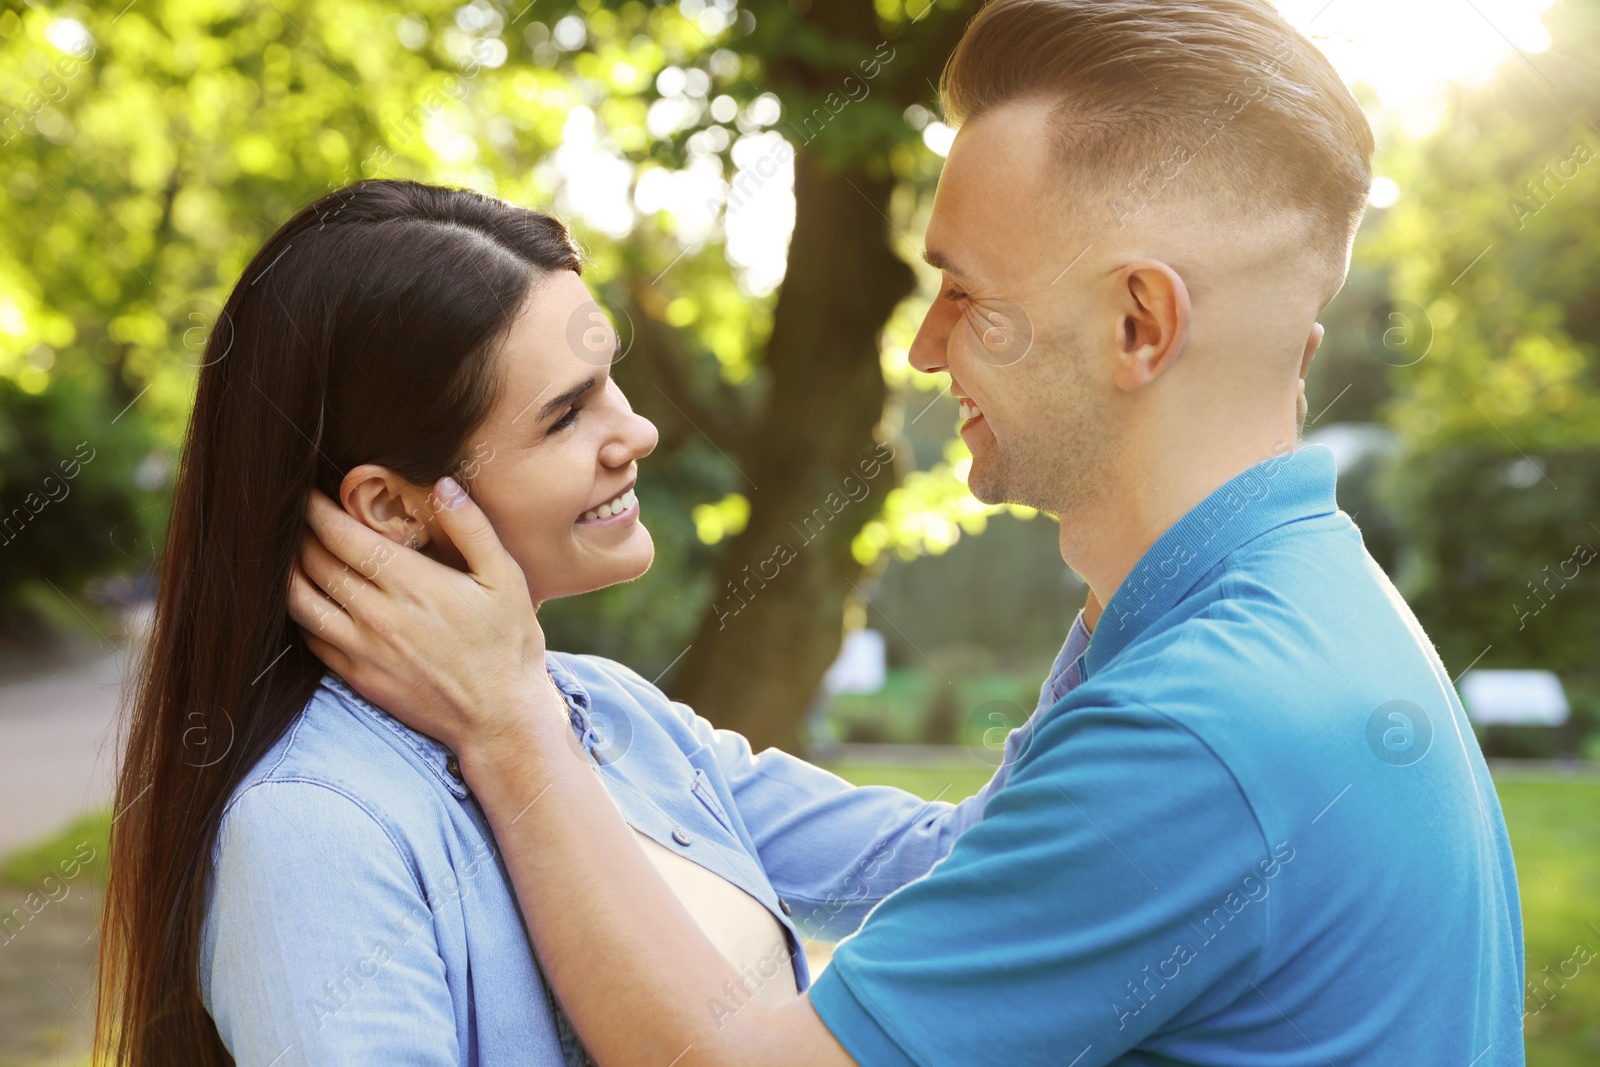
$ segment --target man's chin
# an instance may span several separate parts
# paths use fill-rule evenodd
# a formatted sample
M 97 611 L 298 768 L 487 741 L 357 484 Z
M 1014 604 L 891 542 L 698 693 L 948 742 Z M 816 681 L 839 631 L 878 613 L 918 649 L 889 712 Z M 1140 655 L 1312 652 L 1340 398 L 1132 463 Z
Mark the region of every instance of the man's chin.
M 1054 514 L 1054 509 L 1043 504 L 1046 494 L 1033 491 L 1019 479 L 1006 476 L 1003 471 L 988 464 L 975 461 L 969 472 L 967 483 L 969 491 L 979 502 L 990 506 L 1012 504 L 1029 507 Z
M 986 465 L 980 466 L 976 461 L 969 470 L 967 483 L 969 491 L 978 501 L 987 505 L 1010 503 L 1006 498 L 1004 479 Z

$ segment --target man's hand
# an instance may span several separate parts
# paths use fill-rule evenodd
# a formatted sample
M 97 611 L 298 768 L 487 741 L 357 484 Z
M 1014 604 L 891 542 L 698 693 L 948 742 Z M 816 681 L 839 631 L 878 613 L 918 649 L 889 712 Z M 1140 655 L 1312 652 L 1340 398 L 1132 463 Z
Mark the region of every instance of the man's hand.
M 453 479 L 444 478 L 436 485 L 438 524 L 466 559 L 468 570 L 460 571 L 399 545 L 355 520 L 325 495 L 313 489 L 307 515 L 309 527 L 290 580 L 288 608 L 314 653 L 367 699 L 460 754 L 462 747 L 490 747 L 543 705 L 560 706 L 544 665 L 545 642 L 522 570 L 501 545 L 486 516 Z

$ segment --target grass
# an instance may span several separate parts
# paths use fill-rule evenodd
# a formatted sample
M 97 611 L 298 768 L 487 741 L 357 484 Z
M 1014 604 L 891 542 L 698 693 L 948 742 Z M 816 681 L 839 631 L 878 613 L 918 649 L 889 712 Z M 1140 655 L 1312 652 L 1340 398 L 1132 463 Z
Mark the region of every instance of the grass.
M 827 715 L 828 728 L 837 739 L 849 742 L 878 743 L 947 743 L 976 742 L 997 723 L 990 714 L 1002 715 L 1011 726 L 1020 725 L 1037 702 L 1040 671 L 989 669 L 970 665 L 957 668 L 953 659 L 945 665 L 955 679 L 948 682 L 932 669 L 891 669 L 880 693 L 873 694 L 847 694 L 830 697 Z
M 1529 999 L 1527 1021 L 1527 1061 L 1530 1067 L 1576 1067 L 1595 1064 L 1600 1056 L 1600 831 L 1600 779 L 1516 778 L 1498 781 L 1497 787 L 1514 846 L 1523 913 L 1528 977 L 1543 990 L 1541 999 Z M 59 875 L 61 863 L 79 854 L 83 842 L 95 850 L 95 859 L 84 866 L 84 872 L 103 879 L 109 813 L 89 814 L 57 835 L 0 861 L 0 880 L 34 889 L 48 876 Z M 891 784 L 924 797 L 955 801 L 976 793 L 989 778 L 990 768 L 956 757 L 949 766 L 845 764 L 830 768 L 854 784 Z
M 980 764 L 974 759 L 969 767 L 954 761 L 948 766 L 872 764 L 850 764 L 830 766 L 830 770 L 852 783 L 859 785 L 874 784 L 891 785 L 928 799 L 937 798 L 955 803 L 977 793 L 993 774 L 994 768 Z
M 1526 1021 L 1528 1063 L 1534 1067 L 1576 1067 L 1600 1062 L 1600 832 L 1600 780 L 1526 780 L 1501 781 L 1497 786 L 1514 848 L 1524 920 L 1526 970 L 1544 1000 L 1529 997 Z
M 37 889 L 49 878 L 73 880 L 78 877 L 90 877 L 99 882 L 105 881 L 111 817 L 108 809 L 84 815 L 65 829 L 47 839 L 0 859 L 0 880 L 26 889 Z

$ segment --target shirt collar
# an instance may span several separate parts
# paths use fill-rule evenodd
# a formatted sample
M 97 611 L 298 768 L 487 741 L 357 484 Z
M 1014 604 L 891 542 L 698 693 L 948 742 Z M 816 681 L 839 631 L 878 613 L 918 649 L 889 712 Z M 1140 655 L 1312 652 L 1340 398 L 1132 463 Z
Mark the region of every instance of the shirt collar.
M 1148 549 L 1114 593 L 1097 623 L 1084 658 L 1088 677 L 1096 673 L 1190 592 L 1201 578 L 1233 551 L 1262 534 L 1290 522 L 1336 512 L 1334 454 L 1326 446 L 1314 445 L 1293 449 L 1260 462 L 1230 479 L 1174 524 Z
M 1042 687 L 1036 713 L 1050 707 L 1081 681 L 1078 661 L 1090 643 L 1090 633 L 1085 624 L 1084 613 L 1080 608 L 1066 639 L 1051 668 L 1049 675 Z
M 321 678 L 321 684 L 341 697 L 349 704 L 391 731 L 419 756 L 447 789 L 460 799 L 469 795 L 465 783 L 450 770 L 455 756 L 447 746 L 433 738 L 408 727 L 389 713 L 362 697 L 335 672 L 327 670 Z M 563 697 L 573 729 L 586 749 L 593 749 L 597 740 L 590 721 L 590 696 L 571 668 L 556 654 L 546 654 L 546 664 L 552 680 Z
M 564 699 L 573 728 L 586 745 L 592 740 L 593 730 L 590 714 L 592 707 L 592 698 L 574 670 L 561 653 L 547 652 L 545 658 L 546 667 L 552 681 Z
M 419 757 L 445 788 L 459 799 L 463 799 L 469 794 L 463 782 L 449 772 L 455 755 L 444 744 L 429 736 L 408 727 L 397 719 L 359 694 L 335 672 L 328 670 L 321 676 L 320 685 L 336 694 L 349 707 L 375 721 L 395 736 L 408 748 Z

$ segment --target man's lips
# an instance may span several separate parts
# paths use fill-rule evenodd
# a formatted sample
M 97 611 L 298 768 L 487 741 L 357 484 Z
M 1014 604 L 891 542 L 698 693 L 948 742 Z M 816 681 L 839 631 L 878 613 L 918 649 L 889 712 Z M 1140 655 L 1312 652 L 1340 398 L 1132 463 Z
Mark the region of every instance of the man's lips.
M 976 423 L 984 417 L 980 409 L 969 397 L 959 395 L 960 409 L 960 418 L 959 431 L 963 431 Z
M 611 525 L 629 521 L 638 515 L 638 504 L 634 488 L 635 483 L 631 481 L 625 489 L 613 497 L 598 504 L 581 515 L 575 524 L 588 526 Z

